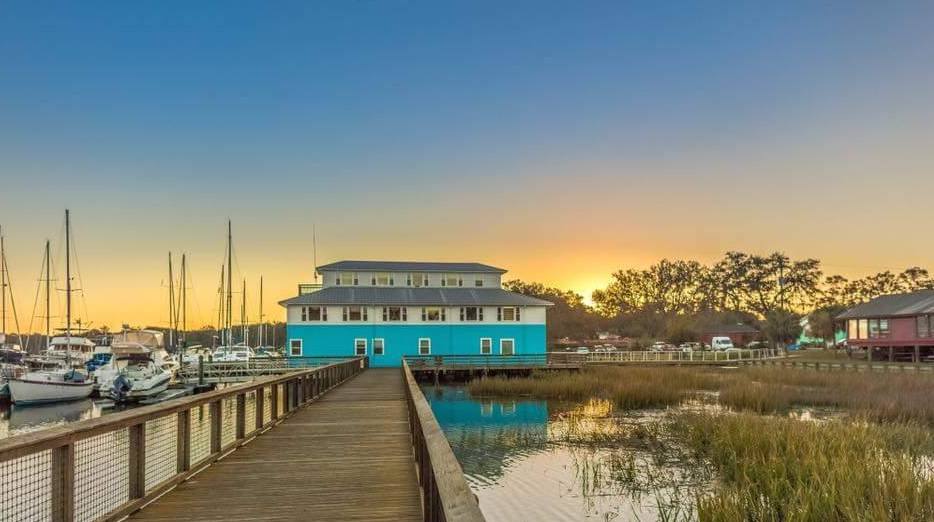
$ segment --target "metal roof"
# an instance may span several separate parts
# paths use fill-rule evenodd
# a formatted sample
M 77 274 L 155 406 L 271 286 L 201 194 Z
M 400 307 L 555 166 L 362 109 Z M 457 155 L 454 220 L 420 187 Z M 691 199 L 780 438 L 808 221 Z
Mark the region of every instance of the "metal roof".
M 486 289 L 458 288 L 397 288 L 375 287 L 340 287 L 334 286 L 310 293 L 297 296 L 280 302 L 282 306 L 295 305 L 391 305 L 436 306 L 442 305 L 455 306 L 552 306 L 551 302 L 496 288 Z
M 506 270 L 488 265 L 477 263 L 451 262 L 423 262 L 401 261 L 377 261 L 343 260 L 317 267 L 318 272 L 329 271 L 401 271 L 424 272 L 456 272 L 479 273 L 505 273 Z
M 934 290 L 920 290 L 914 292 L 881 296 L 849 309 L 837 316 L 838 319 L 849 319 L 879 317 L 909 316 L 928 313 L 934 313 Z

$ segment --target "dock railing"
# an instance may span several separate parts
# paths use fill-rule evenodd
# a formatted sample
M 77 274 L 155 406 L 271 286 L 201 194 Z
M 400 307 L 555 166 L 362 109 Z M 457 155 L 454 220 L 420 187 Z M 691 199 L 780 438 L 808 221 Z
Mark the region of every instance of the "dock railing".
M 413 371 L 438 369 L 451 370 L 465 369 L 469 370 L 484 369 L 504 369 L 517 368 L 578 367 L 585 361 L 585 357 L 581 354 L 556 352 L 545 354 L 489 355 L 439 355 L 405 356 L 404 359 Z
M 584 355 L 586 363 L 704 363 L 753 361 L 778 358 L 784 356 L 784 352 L 779 349 L 740 349 L 736 350 L 712 351 L 632 351 L 600 352 L 577 355 Z
M 484 522 L 485 518 L 480 510 L 477 500 L 466 481 L 463 471 L 429 405 L 418 385 L 407 362 L 403 360 L 402 369 L 404 378 L 410 428 L 419 483 L 422 491 L 423 511 L 424 522 Z
M 323 366 L 262 378 L 250 383 L 174 400 L 0 440 L 0 520 L 31 521 L 70 521 L 117 520 L 126 516 L 278 423 L 312 400 L 362 371 L 368 363 L 363 357 Z

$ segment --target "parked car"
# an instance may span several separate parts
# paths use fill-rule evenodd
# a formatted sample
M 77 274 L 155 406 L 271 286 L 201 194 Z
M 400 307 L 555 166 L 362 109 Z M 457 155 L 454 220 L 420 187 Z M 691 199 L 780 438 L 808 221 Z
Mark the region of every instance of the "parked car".
M 575 352 L 579 354 L 587 354 L 591 353 L 589 348 L 584 346 L 581 346 L 576 348 Z
M 746 345 L 747 350 L 748 349 L 763 349 L 768 348 L 768 346 L 766 342 L 762 341 L 752 341 Z
M 701 343 L 695 342 L 686 342 L 679 345 L 679 349 L 683 352 L 688 352 L 699 351 L 703 349 Z
M 668 344 L 662 341 L 658 341 L 652 344 L 648 351 L 655 352 L 661 352 L 666 350 L 666 346 L 668 346 Z
M 713 337 L 711 341 L 711 348 L 714 350 L 720 351 L 729 349 L 734 348 L 731 338 L 727 337 Z

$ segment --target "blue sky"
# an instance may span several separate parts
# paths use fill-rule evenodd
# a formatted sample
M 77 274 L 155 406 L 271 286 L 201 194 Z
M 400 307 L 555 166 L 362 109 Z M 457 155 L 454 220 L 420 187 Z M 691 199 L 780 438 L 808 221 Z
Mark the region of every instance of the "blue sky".
M 789 2 L 766 4 L 715 2 L 385 2 L 6 2 L 0 14 L 0 220 L 11 243 L 11 263 L 28 273 L 38 266 L 42 239 L 60 228 L 61 208 L 72 207 L 89 269 L 88 298 L 108 321 L 145 321 L 155 313 L 166 250 L 187 251 L 203 261 L 200 277 L 207 309 L 227 216 L 235 220 L 241 260 L 250 278 L 264 272 L 277 300 L 310 274 L 310 224 L 317 223 L 322 241 L 319 258 L 420 258 L 486 261 L 512 268 L 512 275 L 590 292 L 616 268 L 643 265 L 663 256 L 710 259 L 731 248 L 820 257 L 843 273 L 927 263 L 934 253 L 931 243 L 914 241 L 911 228 L 930 199 L 934 64 L 933 3 Z M 144 296 L 137 308 L 113 307 L 114 294 L 129 288 Z M 21 287 L 32 287 L 32 275 L 22 275 Z

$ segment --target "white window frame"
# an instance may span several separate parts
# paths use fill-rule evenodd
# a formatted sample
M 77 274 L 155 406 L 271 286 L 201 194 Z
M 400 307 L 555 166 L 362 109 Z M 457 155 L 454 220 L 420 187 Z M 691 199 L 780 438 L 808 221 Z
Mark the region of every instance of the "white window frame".
M 493 355 L 492 342 L 492 338 L 488 337 L 483 337 L 485 338 L 480 338 L 480 355 Z M 484 341 L 489 342 L 488 351 L 484 352 Z
M 418 351 L 418 355 L 431 355 L 431 338 L 419 338 L 418 341 L 418 345 L 417 347 Z M 427 353 L 423 353 L 422 350 L 422 343 L 423 341 L 427 341 L 427 346 L 428 350 Z
M 479 278 L 479 277 L 475 279 L 474 284 L 475 287 L 483 287 L 485 286 L 483 278 Z
M 303 355 L 303 339 L 293 339 L 295 338 L 289 340 L 289 355 L 295 357 L 299 357 Z M 296 342 L 298 343 L 298 347 L 299 353 L 297 354 L 294 352 L 295 348 L 294 344 L 292 344 Z
M 516 346 L 515 339 L 513 338 L 501 338 L 500 341 L 500 355 L 505 355 L 504 353 L 503 346 L 505 341 L 511 342 L 512 346 L 512 353 L 509 355 L 516 355 Z
M 368 355 L 368 344 L 366 338 L 354 338 L 354 356 L 364 356 Z M 358 352 L 358 348 L 361 341 L 363 345 L 363 352 L 362 354 Z
M 373 356 L 381 356 L 385 355 L 385 338 L 373 338 L 371 345 L 371 349 Z M 380 345 L 380 353 L 376 353 L 377 347 L 376 347 L 378 341 Z
M 359 281 L 357 273 L 353 272 L 338 272 L 337 279 L 337 286 L 357 286 Z M 350 278 L 350 284 L 342 282 L 342 278 L 346 275 Z
M 368 322 L 368 307 L 359 305 L 352 305 L 350 306 L 344 306 L 342 312 L 343 312 L 342 316 L 343 322 Z M 360 319 L 355 320 L 351 318 L 351 308 L 360 308 Z
M 443 273 L 441 279 L 441 287 L 459 287 L 463 286 L 463 278 L 461 275 L 454 273 Z M 456 279 L 455 284 L 449 284 L 448 279 Z
M 303 306 L 302 309 L 302 322 L 327 322 L 327 306 Z M 311 310 L 315 308 L 319 309 L 319 319 L 311 319 Z
M 497 317 L 500 322 L 520 322 L 520 314 L 518 306 L 507 306 L 505 307 L 498 307 Z M 512 310 L 513 315 L 513 319 L 505 319 L 505 310 Z
M 382 318 L 383 322 L 407 322 L 407 307 L 403 306 L 385 306 L 382 310 Z M 391 308 L 399 308 L 399 317 L 401 318 L 395 320 L 391 319 Z
M 446 322 L 446 307 L 436 306 L 432 306 L 428 307 L 422 307 L 422 322 Z M 429 309 L 437 309 L 439 312 L 439 318 L 435 320 L 429 319 Z

